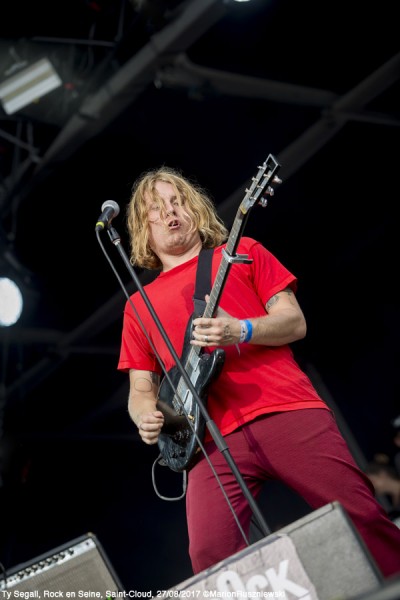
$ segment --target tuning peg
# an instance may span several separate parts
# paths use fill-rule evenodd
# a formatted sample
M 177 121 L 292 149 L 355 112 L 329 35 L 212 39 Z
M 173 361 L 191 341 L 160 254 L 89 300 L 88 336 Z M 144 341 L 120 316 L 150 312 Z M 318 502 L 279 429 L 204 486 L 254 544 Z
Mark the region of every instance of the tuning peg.
M 281 184 L 282 182 L 282 181 L 279 177 L 275 176 L 274 175 L 273 182 L 275 184 Z
M 266 207 L 268 203 L 268 198 L 267 200 L 266 196 L 273 196 L 275 192 L 274 188 L 271 186 L 267 186 L 266 190 L 265 190 L 263 195 L 259 201 L 259 203 L 262 207 Z M 274 181 L 276 179 L 279 180 L 274 183 L 281 183 L 280 179 L 276 177 L 274 177 Z

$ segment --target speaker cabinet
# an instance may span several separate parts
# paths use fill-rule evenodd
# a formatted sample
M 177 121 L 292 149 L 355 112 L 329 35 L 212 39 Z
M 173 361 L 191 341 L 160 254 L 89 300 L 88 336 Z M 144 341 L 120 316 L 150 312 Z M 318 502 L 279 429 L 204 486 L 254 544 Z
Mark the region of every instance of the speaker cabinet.
M 12 596 L 0 594 L 4 600 L 13 599 L 18 597 L 28 598 L 23 592 L 37 593 L 32 598 L 44 599 L 49 598 L 104 598 L 112 592 L 118 597 L 115 593 L 124 590 L 107 558 L 103 549 L 95 535 L 89 533 L 32 560 L 7 571 L 0 584 L 0 590 L 8 590 Z
M 300 598 L 304 600 L 342 600 L 379 589 L 383 579 L 376 565 L 340 503 L 334 502 L 317 510 L 257 542 L 238 553 L 200 573 L 176 586 L 170 590 L 206 592 L 207 597 L 222 597 L 232 592 L 247 594 L 256 592 L 264 597 Z M 209 595 L 209 592 L 220 592 L 221 596 Z
M 400 596 L 400 576 L 396 577 L 390 578 L 384 582 L 380 589 L 371 592 L 366 594 L 358 595 L 350 600 L 399 600 Z

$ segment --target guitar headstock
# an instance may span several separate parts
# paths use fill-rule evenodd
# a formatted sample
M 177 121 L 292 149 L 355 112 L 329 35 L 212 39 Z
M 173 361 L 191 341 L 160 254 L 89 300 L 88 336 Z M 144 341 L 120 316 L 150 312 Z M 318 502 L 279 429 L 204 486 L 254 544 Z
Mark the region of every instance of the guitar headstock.
M 281 166 L 277 161 L 274 156 L 270 154 L 261 166 L 258 167 L 258 171 L 255 177 L 252 178 L 252 184 L 249 189 L 246 189 L 246 195 L 240 206 L 240 210 L 245 213 L 257 202 L 264 207 L 267 205 L 268 200 L 266 196 L 274 196 L 274 185 L 278 185 L 282 183 L 282 181 L 276 174 Z

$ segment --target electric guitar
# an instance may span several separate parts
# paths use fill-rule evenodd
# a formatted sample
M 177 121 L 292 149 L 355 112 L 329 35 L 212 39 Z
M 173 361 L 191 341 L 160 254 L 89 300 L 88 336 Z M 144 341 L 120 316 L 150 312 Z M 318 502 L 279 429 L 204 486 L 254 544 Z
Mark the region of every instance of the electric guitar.
M 169 380 L 164 376 L 159 389 L 157 408 L 163 412 L 165 421 L 158 439 L 158 445 L 163 463 L 174 471 L 181 472 L 190 469 L 200 448 L 199 442 L 204 438 L 206 420 L 197 401 L 179 369 L 175 366 L 168 373 Z M 267 205 L 266 195 L 273 195 L 274 191 L 272 184 L 282 182 L 276 175 L 280 165 L 273 156 L 269 155 L 256 174 L 239 207 L 226 245 L 222 252 L 222 259 L 203 316 L 207 318 L 213 317 L 217 309 L 230 268 L 233 263 L 251 262 L 246 255 L 235 254 L 251 208 L 258 202 L 263 206 Z M 207 391 L 211 382 L 217 379 L 222 370 L 225 358 L 225 351 L 220 347 L 209 353 L 205 353 L 203 348 L 190 345 L 193 327 L 192 322 L 196 316 L 192 315 L 186 329 L 181 362 L 192 386 L 204 406 L 206 405 Z

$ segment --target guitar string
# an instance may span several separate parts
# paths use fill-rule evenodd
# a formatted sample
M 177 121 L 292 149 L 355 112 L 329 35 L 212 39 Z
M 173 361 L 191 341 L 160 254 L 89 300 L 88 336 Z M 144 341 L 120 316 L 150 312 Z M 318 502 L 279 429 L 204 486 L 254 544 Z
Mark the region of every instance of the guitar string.
M 234 508 L 228 497 L 224 487 L 212 464 L 211 460 L 191 422 L 181 398 L 177 393 L 177 388 L 173 383 L 170 376 L 146 330 L 142 321 L 119 274 L 115 268 L 102 243 L 100 236 L 100 231 L 95 231 L 101 248 L 111 268 L 119 283 L 121 288 L 131 307 L 134 311 L 139 322 L 141 328 L 153 351 L 169 384 L 174 391 L 184 413 L 188 423 L 216 479 L 229 508 L 245 542 L 248 546 L 250 545 L 249 541 L 240 523 Z

